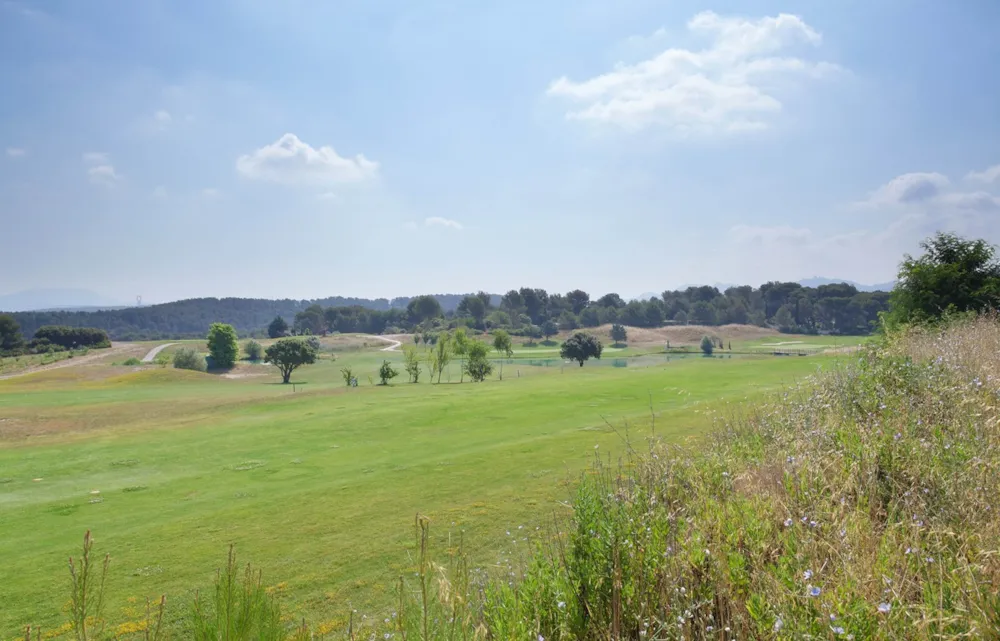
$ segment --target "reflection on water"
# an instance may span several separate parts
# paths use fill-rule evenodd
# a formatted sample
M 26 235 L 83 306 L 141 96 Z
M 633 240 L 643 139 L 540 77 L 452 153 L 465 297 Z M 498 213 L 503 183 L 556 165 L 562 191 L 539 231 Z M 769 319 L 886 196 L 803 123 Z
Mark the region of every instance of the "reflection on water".
M 617 357 L 598 360 L 591 359 L 586 366 L 599 366 L 620 368 L 637 367 L 646 367 L 668 363 L 674 361 L 694 359 L 726 359 L 747 357 L 747 354 L 716 354 L 712 356 L 706 356 L 694 353 L 687 354 L 683 353 L 675 353 L 671 354 L 657 354 L 628 357 Z M 536 367 L 579 367 L 575 361 L 565 361 L 559 358 L 548 358 L 544 359 L 518 359 L 517 362 Z

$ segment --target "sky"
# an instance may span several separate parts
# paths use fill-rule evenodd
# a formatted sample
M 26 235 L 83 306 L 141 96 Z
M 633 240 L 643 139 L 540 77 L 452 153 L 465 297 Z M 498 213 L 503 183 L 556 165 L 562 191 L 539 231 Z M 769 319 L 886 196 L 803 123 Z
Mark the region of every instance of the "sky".
M 200 1 L 0 0 L 0 294 L 35 288 L 85 288 L 113 300 L 157 302 L 199 296 L 312 298 L 336 295 L 373 297 L 534 287 L 631 295 L 694 283 L 748 283 L 826 276 L 870 283 L 891 281 L 904 252 L 919 253 L 919 240 L 940 229 L 1000 242 L 1000 4 L 994 0 L 818 0 L 689 2 L 681 0 L 379 0 L 230 0 Z

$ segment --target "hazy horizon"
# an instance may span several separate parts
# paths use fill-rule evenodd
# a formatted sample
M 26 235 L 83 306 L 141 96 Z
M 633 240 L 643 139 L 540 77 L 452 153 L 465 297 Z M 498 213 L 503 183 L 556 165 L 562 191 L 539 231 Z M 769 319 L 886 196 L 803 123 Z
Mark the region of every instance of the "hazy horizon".
M 211 296 L 308 299 L 329 296 L 380 297 L 532 287 L 634 295 L 695 283 L 797 281 L 817 275 L 869 284 L 890 282 L 904 253 L 917 253 L 919 240 L 940 229 L 1000 242 L 1000 76 L 983 72 L 1000 54 L 1000 4 L 984 0 L 916 6 L 904 0 L 784 3 L 767 0 L 657 3 L 651 0 L 479 3 L 434 0 L 378 3 L 140 3 L 7 0 L 0 3 L 0 92 L 13 98 L 0 104 L 0 221 L 8 232 L 0 293 L 51 288 L 84 289 L 122 304 Z

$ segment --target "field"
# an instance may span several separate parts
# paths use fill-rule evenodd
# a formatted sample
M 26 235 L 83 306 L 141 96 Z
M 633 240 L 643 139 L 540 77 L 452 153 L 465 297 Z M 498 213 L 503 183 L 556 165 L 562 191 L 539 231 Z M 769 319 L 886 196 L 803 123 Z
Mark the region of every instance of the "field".
M 461 384 L 457 362 L 442 378 L 443 385 L 407 384 L 404 372 L 389 388 L 369 384 L 383 358 L 400 363 L 400 353 L 381 351 L 385 342 L 365 337 L 326 338 L 321 362 L 293 374 L 294 386 L 283 386 L 270 366 L 243 364 L 227 376 L 149 366 L 127 367 L 115 364 L 156 344 L 138 344 L 86 364 L 0 381 L 0 559 L 5 571 L 0 586 L 0 638 L 14 638 L 27 622 L 54 629 L 65 621 L 66 556 L 76 552 L 85 529 L 93 530 L 98 551 L 112 553 L 108 615 L 116 624 L 135 619 L 138 603 L 165 592 L 173 605 L 185 609 L 194 589 L 208 587 L 231 542 L 242 558 L 260 566 L 290 609 L 329 629 L 342 625 L 350 608 L 373 617 L 390 606 L 395 578 L 412 567 L 414 513 L 431 516 L 436 547 L 444 549 L 462 537 L 475 562 L 488 565 L 501 552 L 525 548 L 527 534 L 566 521 L 570 488 L 595 455 L 615 457 L 627 437 L 638 443 L 651 431 L 651 407 L 657 435 L 675 439 L 695 437 L 731 405 L 810 374 L 834 361 L 830 354 L 790 358 L 723 354 L 713 359 L 657 354 L 652 342 L 613 352 L 583 368 L 563 364 L 551 346 L 517 347 L 515 358 L 504 366 L 504 380 Z M 733 338 L 733 346 L 763 342 L 814 339 L 782 336 Z M 346 389 L 339 369 L 353 366 L 361 387 Z

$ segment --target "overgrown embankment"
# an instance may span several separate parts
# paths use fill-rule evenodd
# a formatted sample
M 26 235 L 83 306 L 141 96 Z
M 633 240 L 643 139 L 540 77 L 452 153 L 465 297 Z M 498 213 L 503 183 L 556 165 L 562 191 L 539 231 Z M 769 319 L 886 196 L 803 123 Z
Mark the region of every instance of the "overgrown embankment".
M 806 638 L 905 639 L 997 638 L 1000 634 L 1000 455 L 1000 323 L 982 317 L 940 330 L 911 330 L 863 352 L 845 366 L 788 391 L 773 403 L 752 408 L 720 425 L 710 446 L 697 451 L 660 445 L 613 470 L 604 465 L 583 483 L 575 502 L 575 528 L 565 546 L 557 544 L 537 555 L 518 583 L 491 582 L 484 590 L 483 619 L 493 638 L 598 639 L 802 639 Z

